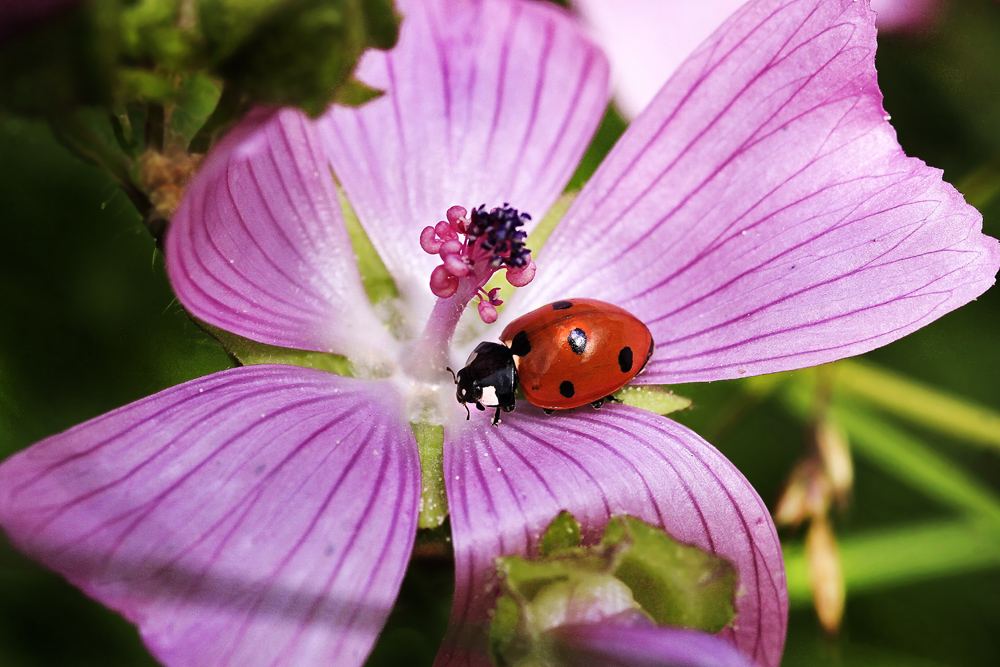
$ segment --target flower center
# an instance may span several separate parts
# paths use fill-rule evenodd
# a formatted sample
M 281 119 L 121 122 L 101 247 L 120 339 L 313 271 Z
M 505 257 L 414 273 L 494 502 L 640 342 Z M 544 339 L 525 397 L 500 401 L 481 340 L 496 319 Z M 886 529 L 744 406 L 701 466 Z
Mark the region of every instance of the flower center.
M 490 324 L 497 319 L 496 307 L 503 303 L 497 297 L 498 287 L 486 292 L 484 287 L 494 273 L 502 268 L 506 268 L 506 278 L 511 285 L 518 287 L 528 284 L 534 276 L 535 268 L 530 251 L 524 243 L 527 235 L 521 228 L 525 222 L 531 219 L 529 214 L 520 212 L 506 204 L 487 211 L 484 204 L 468 213 L 464 207 L 453 206 L 447 210 L 447 220 L 425 228 L 420 235 L 420 245 L 426 253 L 439 255 L 443 263 L 432 271 L 430 282 L 431 291 L 440 298 L 447 299 L 455 295 L 464 281 L 466 290 L 479 298 L 478 310 L 483 321 Z
M 496 271 L 506 269 L 506 280 L 515 287 L 527 285 L 535 275 L 536 268 L 525 242 L 527 235 L 522 227 L 531 217 L 505 204 L 487 211 L 484 205 L 469 211 L 459 205 L 448 208 L 446 219 L 423 229 L 420 235 L 420 246 L 426 253 L 440 255 L 441 263 L 431 272 L 430 289 L 439 299 L 419 340 L 409 357 L 408 370 L 411 377 L 424 381 L 439 382 L 451 378 L 446 369 L 451 362 L 449 356 L 452 336 L 467 305 L 477 297 L 479 317 L 488 325 L 497 319 L 497 307 L 503 303 L 497 296 L 499 287 L 486 291 L 485 286 Z

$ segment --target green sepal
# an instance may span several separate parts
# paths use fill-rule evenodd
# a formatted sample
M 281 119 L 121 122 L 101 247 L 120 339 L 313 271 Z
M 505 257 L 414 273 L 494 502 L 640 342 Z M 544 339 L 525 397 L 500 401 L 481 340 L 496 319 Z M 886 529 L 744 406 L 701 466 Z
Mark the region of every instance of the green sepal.
M 493 664 L 503 667 L 509 664 L 508 656 L 520 654 L 525 650 L 514 645 L 520 640 L 518 630 L 521 623 L 521 610 L 517 602 L 511 596 L 503 595 L 498 600 L 494 610 L 489 631 L 489 651 Z
M 589 618 L 595 618 L 595 606 L 605 617 L 619 617 L 623 612 L 643 616 L 629 588 L 612 574 L 621 550 L 618 546 L 562 548 L 557 555 L 532 561 L 515 556 L 498 559 L 498 569 L 503 581 L 504 593 L 499 599 L 490 629 L 490 649 L 494 664 L 513 667 L 533 667 L 537 665 L 559 665 L 558 647 L 547 632 L 582 614 Z M 577 523 L 569 514 L 563 512 L 545 533 L 565 533 L 567 525 Z
M 576 618 L 642 618 L 663 625 L 687 627 L 716 633 L 735 618 L 734 605 L 736 574 L 732 564 L 692 546 L 682 545 L 661 530 L 629 516 L 612 518 L 599 545 L 580 546 L 581 529 L 574 517 L 564 510 L 552 521 L 541 538 L 540 558 L 530 560 L 515 555 L 496 560 L 504 591 L 499 600 L 490 631 L 490 647 L 496 665 L 559 664 L 559 648 L 547 631 Z
M 542 537 L 540 544 L 540 552 L 543 557 L 551 556 L 562 550 L 572 549 L 581 546 L 582 537 L 579 524 L 569 512 L 562 510 L 551 523 Z
M 349 360 L 341 355 L 292 349 L 256 342 L 198 320 L 199 325 L 212 336 L 242 365 L 273 364 L 282 364 L 316 369 L 347 376 L 353 376 L 352 368 Z
M 715 634 L 735 619 L 734 597 L 737 575 L 734 567 L 728 562 L 694 547 L 678 543 L 661 530 L 632 517 L 617 517 L 609 523 L 601 544 L 610 547 L 629 545 L 622 553 L 613 575 L 628 585 L 640 606 L 659 624 L 695 628 Z
M 334 102 L 342 106 L 357 107 L 382 96 L 385 91 L 370 87 L 356 79 L 350 78 L 341 85 L 334 94 Z
M 386 266 L 362 226 L 356 214 L 342 189 L 338 187 L 338 195 L 341 208 L 362 280 L 363 285 L 371 303 L 376 304 L 385 299 L 399 297 L 399 291 Z
M 442 425 L 422 423 L 410 423 L 417 442 L 421 468 L 421 495 L 418 527 L 422 529 L 436 528 L 443 524 L 449 513 L 443 469 L 443 454 L 444 432 Z
M 575 200 L 578 192 L 573 191 L 562 194 L 552 206 L 544 217 L 532 231 L 526 240 L 527 247 L 531 249 L 534 259 L 557 226 Z
M 615 398 L 619 399 L 623 404 L 649 411 L 661 415 L 665 415 L 689 408 L 692 403 L 691 399 L 676 394 L 666 386 L 658 385 L 633 385 L 625 387 L 615 394 Z

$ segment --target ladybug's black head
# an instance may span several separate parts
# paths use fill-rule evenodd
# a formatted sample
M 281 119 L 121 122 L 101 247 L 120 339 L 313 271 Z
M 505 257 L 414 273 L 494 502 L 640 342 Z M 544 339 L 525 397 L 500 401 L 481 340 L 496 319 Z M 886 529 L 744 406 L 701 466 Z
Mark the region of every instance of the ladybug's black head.
M 456 379 L 457 388 L 456 395 L 459 402 L 465 404 L 474 403 L 478 409 L 496 408 L 493 424 L 499 424 L 500 411 L 509 412 L 515 408 L 515 391 L 518 381 L 513 356 L 505 345 L 487 342 L 478 345 L 470 356 L 465 367 L 458 372 Z

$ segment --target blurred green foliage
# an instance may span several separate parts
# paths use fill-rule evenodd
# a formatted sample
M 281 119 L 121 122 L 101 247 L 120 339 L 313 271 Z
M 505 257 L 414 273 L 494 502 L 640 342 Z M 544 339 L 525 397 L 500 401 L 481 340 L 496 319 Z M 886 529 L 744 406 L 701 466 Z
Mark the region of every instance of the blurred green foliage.
M 228 367 L 233 363 L 217 342 L 189 321 L 172 296 L 153 242 L 131 203 L 109 178 L 65 152 L 44 123 L 2 116 L 0 126 L 0 457 L 53 433 L 179 382 Z M 995 535 L 995 498 L 1000 492 L 1000 453 L 987 443 L 971 447 L 960 433 L 949 435 L 932 413 L 921 423 L 901 405 L 879 405 L 849 387 L 836 399 L 857 454 L 853 507 L 837 523 L 849 593 L 842 637 L 830 641 L 819 631 L 805 593 L 799 534 L 784 534 L 793 604 L 785 666 L 990 667 L 1000 663 L 1000 546 Z M 1000 6 L 991 0 L 951 0 L 936 27 L 925 35 L 882 38 L 877 62 L 886 105 L 905 149 L 944 171 L 983 210 L 987 234 L 1000 235 Z M 77 666 L 130 667 L 153 665 L 133 627 L 4 544 L 0 545 L 0 665 L 7 667 Z M 678 393 L 694 398 L 694 407 L 673 416 L 708 436 L 744 472 L 767 502 L 775 500 L 805 441 L 801 399 L 794 383 L 770 386 L 734 381 L 677 387 Z M 942 391 L 978 414 L 1000 411 L 1000 292 L 994 289 L 973 303 L 864 359 L 920 384 L 907 386 L 918 398 L 922 390 Z M 165 63 L 183 63 L 192 53 L 160 27 L 153 5 L 134 1 L 126 29 L 88 53 L 86 32 L 69 24 L 21 52 L 43 57 L 50 48 L 81 49 L 75 59 L 56 64 L 37 56 L 31 87 L 42 82 L 62 105 L 88 104 L 107 99 L 122 87 L 156 98 L 156 81 L 121 70 L 115 79 L 90 76 L 125 52 Z M 369 665 L 430 665 L 447 622 L 453 574 L 448 554 L 432 554 L 412 561 L 398 602 Z M 611 111 L 573 183 L 583 183 L 624 128 L 624 122 Z M 0 91 L 7 105 L 24 90 L 10 61 L 0 61 Z M 143 121 L 124 109 L 118 114 L 121 136 L 140 145 Z M 199 100 L 218 92 L 209 81 L 191 79 L 172 93 Z M 204 103 L 171 118 L 190 137 L 204 118 Z M 240 51 L 234 40 L 218 39 L 219 66 Z M 89 31 L 107 28 L 94 18 Z
M 120 107 L 133 102 L 168 104 L 174 102 L 180 85 L 189 77 L 204 72 L 219 78 L 221 85 L 256 103 L 298 106 L 316 116 L 334 99 L 337 89 L 348 80 L 361 53 L 368 48 L 391 48 L 398 37 L 398 20 L 392 0 L 120 0 L 91 0 L 74 3 L 7 39 L 0 54 L 0 106 L 22 114 L 59 115 L 73 112 L 80 106 Z

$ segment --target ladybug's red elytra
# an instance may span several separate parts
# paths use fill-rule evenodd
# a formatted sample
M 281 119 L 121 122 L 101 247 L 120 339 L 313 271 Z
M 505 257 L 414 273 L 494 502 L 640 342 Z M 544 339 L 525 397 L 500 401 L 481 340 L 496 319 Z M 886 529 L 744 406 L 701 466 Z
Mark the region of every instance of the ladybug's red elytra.
M 622 308 L 594 299 L 569 299 L 545 305 L 511 322 L 500 335 L 501 344 L 485 342 L 478 345 L 456 377 L 458 401 L 464 404 L 473 403 L 479 409 L 496 408 L 493 424 L 498 424 L 501 411 L 510 412 L 515 408 L 515 388 L 520 384 L 528 401 L 548 411 L 573 408 L 588 404 L 599 407 L 643 369 L 654 350 L 654 342 L 648 328 L 638 319 Z

